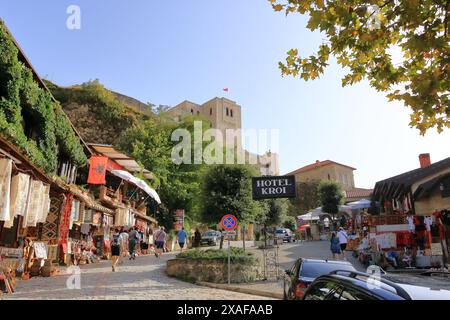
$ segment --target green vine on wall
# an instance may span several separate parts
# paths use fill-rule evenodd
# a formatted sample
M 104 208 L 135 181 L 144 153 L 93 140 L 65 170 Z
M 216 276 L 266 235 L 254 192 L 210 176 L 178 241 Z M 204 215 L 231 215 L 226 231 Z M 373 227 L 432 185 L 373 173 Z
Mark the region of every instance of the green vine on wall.
M 83 148 L 70 123 L 59 104 L 53 101 L 48 91 L 39 87 L 38 83 L 34 80 L 32 71 L 21 62 L 18 57 L 19 52 L 7 31 L 3 21 L 0 21 L 0 133 L 21 149 L 31 160 L 37 166 L 43 169 L 48 173 L 54 173 L 57 167 L 59 155 L 67 158 L 75 165 L 82 166 L 88 163 Z M 28 121 L 27 126 L 32 128 L 35 134 L 32 139 L 25 131 L 25 121 Z

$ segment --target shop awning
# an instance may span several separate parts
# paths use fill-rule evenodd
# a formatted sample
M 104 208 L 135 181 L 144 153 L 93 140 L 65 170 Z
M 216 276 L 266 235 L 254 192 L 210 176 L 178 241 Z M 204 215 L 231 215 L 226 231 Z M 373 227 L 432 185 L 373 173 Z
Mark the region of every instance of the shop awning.
M 111 145 L 93 144 L 88 144 L 94 151 L 107 157 L 115 162 L 122 167 L 127 171 L 131 172 L 133 174 L 142 172 L 145 178 L 149 180 L 153 180 L 153 175 L 148 169 L 142 168 L 136 160 L 121 152 L 115 149 Z
M 306 230 L 306 228 L 310 228 L 310 224 L 308 224 L 300 226 L 299 230 L 302 231 Z
M 161 204 L 161 201 L 159 196 L 156 191 L 152 188 L 144 181 L 134 176 L 130 173 L 126 171 L 120 170 L 112 170 L 111 173 L 116 176 L 135 185 L 141 189 L 145 192 L 151 197 L 159 204 Z

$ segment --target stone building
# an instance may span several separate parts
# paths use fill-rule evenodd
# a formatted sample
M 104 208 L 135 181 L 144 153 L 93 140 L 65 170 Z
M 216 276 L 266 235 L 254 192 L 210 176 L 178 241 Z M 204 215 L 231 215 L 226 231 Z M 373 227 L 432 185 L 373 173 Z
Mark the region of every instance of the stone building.
M 229 99 L 216 97 L 202 104 L 191 102 L 186 100 L 171 108 L 167 112 L 174 120 L 179 121 L 183 116 L 188 115 L 198 116 L 208 121 L 211 128 L 219 129 L 221 132 L 226 144 L 236 146 L 238 150 L 244 151 L 247 162 L 252 156 L 256 159 L 262 175 L 279 175 L 279 157 L 277 153 L 268 151 L 262 155 L 253 154 L 247 151 L 243 150 L 242 143 L 243 139 L 242 132 L 242 127 L 241 106 Z M 227 139 L 227 129 L 235 130 L 234 135 Z
M 344 192 L 345 198 L 345 202 L 349 202 L 364 199 L 370 199 L 373 189 L 356 188 L 355 185 L 353 172 L 357 169 L 355 168 L 329 160 L 321 161 L 317 160 L 316 162 L 300 168 L 285 175 L 295 175 L 297 183 L 327 180 L 332 180 L 340 183 Z

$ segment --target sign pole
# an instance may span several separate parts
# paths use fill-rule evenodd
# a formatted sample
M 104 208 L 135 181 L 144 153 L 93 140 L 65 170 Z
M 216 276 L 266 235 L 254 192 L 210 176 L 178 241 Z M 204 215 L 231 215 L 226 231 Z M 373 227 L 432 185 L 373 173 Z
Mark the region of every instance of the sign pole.
M 231 256 L 230 241 L 230 233 L 228 236 L 228 284 L 232 283 L 231 282 L 231 258 L 230 254 Z

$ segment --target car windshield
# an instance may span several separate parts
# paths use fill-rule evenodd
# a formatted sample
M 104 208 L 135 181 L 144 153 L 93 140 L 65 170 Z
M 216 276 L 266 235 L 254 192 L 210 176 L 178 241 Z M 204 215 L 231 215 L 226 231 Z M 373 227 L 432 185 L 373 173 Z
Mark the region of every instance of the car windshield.
M 215 233 L 213 232 L 207 232 L 202 235 L 204 236 L 208 236 L 206 237 L 215 236 Z
M 302 264 L 300 277 L 315 278 L 324 275 L 328 274 L 336 270 L 355 271 L 354 267 L 352 265 L 342 264 L 329 263 L 323 262 L 322 263 L 318 262 L 305 262 Z
M 286 231 L 284 230 L 276 230 L 276 233 L 283 233 Z

